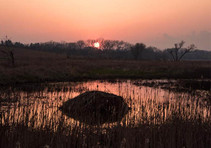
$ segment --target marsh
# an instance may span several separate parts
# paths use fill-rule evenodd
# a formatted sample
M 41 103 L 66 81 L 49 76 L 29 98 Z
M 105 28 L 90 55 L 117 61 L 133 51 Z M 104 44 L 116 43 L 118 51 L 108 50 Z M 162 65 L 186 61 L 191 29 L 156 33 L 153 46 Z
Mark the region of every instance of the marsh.
M 156 147 L 165 147 L 187 146 L 192 147 L 193 141 L 195 141 L 195 145 L 202 147 L 207 147 L 211 145 L 210 137 L 211 129 L 211 108 L 209 100 L 204 94 L 210 95 L 210 91 L 203 90 L 199 90 L 200 93 L 195 94 L 183 91 L 168 90 L 158 86 L 152 87 L 140 84 L 152 81 L 146 80 L 119 80 L 113 81 L 95 80 L 95 81 L 56 83 L 47 83 L 36 86 L 34 85 L 24 87 L 24 85 L 17 87 L 9 87 L 5 90 L 1 91 L 1 98 L 7 98 L 8 101 L 1 102 L 1 137 L 3 137 L 0 144 L 4 147 L 14 147 L 18 140 L 23 147 L 27 147 L 33 143 L 34 147 L 49 145 L 52 147 L 68 147 L 73 146 L 84 147 L 99 146 L 110 147 L 118 147 L 122 143 L 128 147 L 139 146 L 156 145 Z M 96 125 L 90 125 L 68 116 L 59 109 L 65 102 L 74 98 L 88 91 L 101 91 L 114 94 L 122 97 L 127 104 L 131 109 L 128 113 L 119 120 L 114 122 L 109 122 Z M 160 82 L 166 82 L 169 80 L 159 80 L 154 83 Z M 10 101 L 8 100 L 16 98 L 16 101 Z M 176 81 L 172 80 L 171 83 Z M 35 142 L 33 139 L 37 139 Z M 204 95 L 199 95 L 201 93 Z

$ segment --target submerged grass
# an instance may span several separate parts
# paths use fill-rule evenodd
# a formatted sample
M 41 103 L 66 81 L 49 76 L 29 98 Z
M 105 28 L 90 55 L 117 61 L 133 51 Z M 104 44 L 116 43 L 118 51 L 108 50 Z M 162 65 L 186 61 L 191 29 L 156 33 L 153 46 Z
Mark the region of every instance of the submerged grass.
M 7 104 L 1 102 L 0 115 L 0 147 L 5 148 L 29 148 L 45 147 L 56 148 L 82 147 L 99 148 L 131 148 L 135 147 L 152 148 L 211 148 L 211 131 L 210 106 L 200 98 L 185 93 L 172 95 L 161 90 L 153 90 L 145 87 L 133 85 L 135 82 L 103 82 L 86 82 L 79 85 L 76 83 L 66 83 L 35 85 L 23 85 L 23 87 L 12 87 L 1 89 L 1 98 L 7 98 Z M 94 125 L 89 125 L 70 119 L 59 111 L 59 107 L 73 94 L 79 94 L 90 89 L 101 89 L 105 91 L 117 90 L 116 94 L 120 94 L 125 97 L 125 100 L 132 109 L 122 120 L 112 124 Z M 167 93 L 168 100 L 159 103 L 159 93 Z M 16 102 L 9 102 L 16 97 Z

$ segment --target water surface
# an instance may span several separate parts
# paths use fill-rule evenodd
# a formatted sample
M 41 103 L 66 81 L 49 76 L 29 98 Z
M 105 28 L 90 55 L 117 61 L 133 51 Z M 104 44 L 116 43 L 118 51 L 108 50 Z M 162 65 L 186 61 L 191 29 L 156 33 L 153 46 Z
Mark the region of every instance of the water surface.
M 2 91 L 0 97 L 6 100 L 1 102 L 1 107 L 0 111 L 1 117 L 1 125 L 14 125 L 23 124 L 33 129 L 49 129 L 55 131 L 61 126 L 65 128 L 72 128 L 84 124 L 71 118 L 62 113 L 59 108 L 64 102 L 77 96 L 87 91 L 97 90 L 115 94 L 123 97 L 128 105 L 132 109 L 120 122 L 103 124 L 102 127 L 111 127 L 120 124 L 124 126 L 131 126 L 135 127 L 141 124 L 163 124 L 175 115 L 179 115 L 183 120 L 202 120 L 205 122 L 210 120 L 211 112 L 211 107 L 204 101 L 202 97 L 192 95 L 185 92 L 175 92 L 164 89 L 136 85 L 140 80 L 129 80 L 125 81 L 117 81 L 113 82 L 105 81 L 73 82 L 67 83 L 52 83 L 33 89 L 33 86 L 30 90 L 18 88 L 20 89 L 9 88 L 6 90 Z

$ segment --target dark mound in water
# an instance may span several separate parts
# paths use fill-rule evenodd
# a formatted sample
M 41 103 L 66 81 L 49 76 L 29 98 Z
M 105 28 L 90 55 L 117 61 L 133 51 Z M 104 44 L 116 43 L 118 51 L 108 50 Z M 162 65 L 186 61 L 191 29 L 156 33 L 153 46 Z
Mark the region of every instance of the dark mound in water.
M 88 124 L 94 125 L 109 122 L 113 122 L 120 121 L 128 111 L 129 109 L 128 105 L 125 103 L 122 97 L 107 93 L 98 91 L 89 91 L 91 92 L 86 92 L 76 97 L 65 102 L 60 108 L 63 112 L 63 113 L 72 118 Z

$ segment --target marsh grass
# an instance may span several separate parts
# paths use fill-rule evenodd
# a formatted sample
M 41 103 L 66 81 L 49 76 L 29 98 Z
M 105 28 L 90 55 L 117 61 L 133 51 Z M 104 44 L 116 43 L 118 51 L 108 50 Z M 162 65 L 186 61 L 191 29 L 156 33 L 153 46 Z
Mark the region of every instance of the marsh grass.
M 178 147 L 195 148 L 209 148 L 211 145 L 211 123 L 204 123 L 199 120 L 189 121 L 182 120 L 178 117 L 174 116 L 168 121 L 160 125 L 148 124 L 141 124 L 135 128 L 131 125 L 127 127 L 119 125 L 111 128 L 107 128 L 103 129 L 99 127 L 86 127 L 80 126 L 74 127 L 69 131 L 61 127 L 60 129 L 53 133 L 47 126 L 43 129 L 32 129 L 28 127 L 23 125 L 9 126 L 1 126 L 1 147 L 15 147 L 18 141 L 22 147 L 44 147 L 45 145 L 49 145 L 49 147 L 114 147 L 132 147 L 161 148 L 166 147 L 166 148 L 170 147 L 174 148 Z
M 17 147 L 56 147 L 94 147 L 98 148 L 107 147 L 122 147 L 164 148 L 178 148 L 182 147 L 189 148 L 207 148 L 211 147 L 211 110 L 210 105 L 203 101 L 202 97 L 195 96 L 187 93 L 178 93 L 166 91 L 162 89 L 134 85 L 134 81 L 118 81 L 114 82 L 100 81 L 89 81 L 91 82 L 73 83 L 42 84 L 45 86 L 24 87 L 10 88 L 2 90 L 1 95 L 2 99 L 6 96 L 17 98 L 17 102 L 9 102 L 6 104 L 1 104 L 0 115 L 1 115 L 0 126 L 0 138 L 1 136 L 0 146 L 8 148 Z M 64 102 L 86 91 L 97 90 L 104 91 L 122 96 L 132 109 L 122 120 L 114 123 L 108 123 L 93 126 L 75 120 L 64 115 L 59 108 Z

